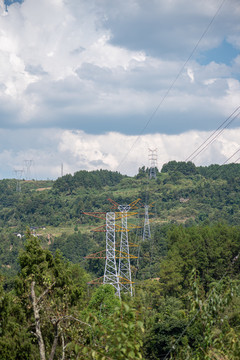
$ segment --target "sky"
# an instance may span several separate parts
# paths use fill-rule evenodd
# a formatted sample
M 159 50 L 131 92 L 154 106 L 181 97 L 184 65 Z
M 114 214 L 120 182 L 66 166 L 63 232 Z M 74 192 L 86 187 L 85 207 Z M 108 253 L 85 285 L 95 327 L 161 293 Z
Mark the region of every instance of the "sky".
M 31 177 L 37 179 L 55 179 L 61 175 L 61 163 L 64 174 L 84 170 L 108 169 L 132 176 L 138 173 L 138 167 L 149 166 L 149 149 L 157 149 L 158 168 L 170 160 L 185 161 L 240 104 L 240 4 L 239 0 L 92 0 L 40 0 L 9 1 L 0 0 L 0 179 L 15 177 L 26 169 L 27 160 L 31 160 Z M 197 165 L 222 164 L 240 147 L 240 120 L 238 116 L 225 131 L 193 161 Z M 238 161 L 239 152 L 230 161 Z

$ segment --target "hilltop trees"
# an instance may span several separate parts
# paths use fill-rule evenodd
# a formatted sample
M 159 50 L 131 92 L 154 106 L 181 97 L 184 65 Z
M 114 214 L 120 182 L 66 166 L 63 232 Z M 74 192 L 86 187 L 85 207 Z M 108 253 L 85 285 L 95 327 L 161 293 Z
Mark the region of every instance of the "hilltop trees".
M 167 173 L 178 172 L 184 175 L 194 175 L 198 173 L 198 169 L 197 168 L 192 162 L 188 161 L 189 162 L 183 162 L 171 161 L 166 164 L 164 164 L 161 170 L 162 173 Z
M 104 186 L 109 185 L 117 185 L 124 176 L 119 173 L 105 170 L 98 170 L 89 172 L 85 170 L 77 171 L 73 176 L 69 174 L 57 179 L 54 183 L 53 189 L 56 193 L 63 192 L 67 192 L 70 194 L 75 190 L 79 188 L 93 188 L 100 189 Z

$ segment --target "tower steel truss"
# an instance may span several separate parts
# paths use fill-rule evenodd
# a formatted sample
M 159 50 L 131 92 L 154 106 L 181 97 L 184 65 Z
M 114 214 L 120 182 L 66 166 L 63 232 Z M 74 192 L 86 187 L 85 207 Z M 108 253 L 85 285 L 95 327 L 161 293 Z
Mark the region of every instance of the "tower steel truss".
M 149 219 L 149 214 L 148 209 L 149 211 L 149 205 L 144 205 L 145 213 L 144 223 L 143 236 L 143 240 L 151 240 L 151 235 Z
M 19 170 L 17 170 L 15 169 L 14 171 L 16 175 L 16 179 L 17 181 L 16 186 L 16 190 L 17 192 L 21 192 L 21 185 L 22 175 L 24 171 L 23 169 Z
M 148 149 L 149 151 L 150 170 L 149 171 L 149 178 L 152 179 L 152 178 L 156 179 L 157 160 L 157 148 L 155 149 Z
M 129 282 L 125 283 L 121 283 L 120 288 L 121 286 L 121 290 L 125 292 L 129 292 L 132 297 L 132 290 L 131 271 L 130 260 L 129 251 L 128 234 L 127 221 L 127 217 L 129 210 L 130 212 L 131 206 L 129 205 L 120 205 L 119 204 L 118 209 L 121 213 L 122 228 L 123 230 L 121 233 L 120 249 L 120 253 L 125 253 L 127 257 L 123 258 L 119 258 L 118 274 L 119 278 L 123 278 L 128 280 Z
M 132 285 L 131 274 L 130 259 L 137 259 L 137 256 L 131 255 L 129 253 L 129 246 L 135 246 L 137 245 L 128 242 L 128 228 L 133 229 L 139 227 L 134 225 L 128 225 L 127 220 L 128 216 L 136 215 L 133 212 L 129 213 L 129 210 L 138 208 L 135 206 L 140 199 L 138 199 L 128 205 L 118 205 L 115 201 L 108 199 L 113 205 L 113 209 L 117 209 L 121 212 L 116 213 L 114 212 L 107 212 L 106 215 L 106 225 L 102 225 L 94 229 L 95 232 L 106 232 L 106 250 L 103 250 L 97 253 L 86 256 L 86 258 L 93 259 L 105 259 L 105 264 L 104 277 L 91 281 L 90 284 L 110 284 L 114 286 L 116 290 L 116 295 L 120 296 L 120 291 L 128 292 L 132 295 Z M 115 233 L 117 232 L 121 232 L 120 250 L 116 250 Z M 104 220 L 103 214 L 105 213 L 97 212 L 82 212 L 86 215 L 90 215 Z M 117 269 L 116 259 L 119 258 L 119 268 Z M 121 220 L 121 225 L 116 224 L 116 220 Z
M 106 255 L 105 268 L 103 282 L 105 284 L 109 284 L 113 285 L 116 290 L 116 294 L 120 297 L 120 291 L 119 278 L 117 272 L 116 257 L 115 250 L 116 252 L 115 245 L 115 213 L 113 212 L 110 212 L 106 213 Z
M 32 160 L 24 160 L 24 164 L 25 172 L 26 180 L 30 180 L 31 178 L 31 168 L 34 164 L 34 161 Z
M 113 204 L 113 208 L 117 208 L 121 214 L 121 225 L 122 229 L 121 233 L 120 250 L 120 254 L 124 252 L 125 256 L 119 258 L 118 274 L 120 281 L 120 290 L 124 292 L 129 292 L 132 297 L 132 293 L 133 295 L 132 286 L 131 274 L 130 257 L 129 251 L 128 232 L 129 230 L 127 220 L 129 211 L 137 208 L 137 204 L 140 200 L 140 198 L 127 205 L 120 205 L 111 199 L 107 199 Z M 127 281 L 121 281 L 121 279 L 125 279 Z

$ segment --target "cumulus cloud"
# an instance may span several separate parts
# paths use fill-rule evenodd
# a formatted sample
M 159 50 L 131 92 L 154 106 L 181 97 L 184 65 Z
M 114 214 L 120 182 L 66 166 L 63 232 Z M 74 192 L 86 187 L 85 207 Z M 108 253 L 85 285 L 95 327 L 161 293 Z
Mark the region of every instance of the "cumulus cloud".
M 14 176 L 14 170 L 24 168 L 24 160 L 33 160 L 32 176 L 38 178 L 55 178 L 60 176 L 62 162 L 66 173 L 73 173 L 81 169 L 92 170 L 102 168 L 119 171 L 131 175 L 136 174 L 139 167 L 148 165 L 148 148 L 158 148 L 159 167 L 169 160 L 184 160 L 209 134 L 209 130 L 214 129 L 239 106 L 240 90 L 240 54 L 225 64 L 221 59 L 208 57 L 208 51 L 228 42 L 239 53 L 239 24 L 240 6 L 238 0 L 232 0 L 225 3 L 196 51 L 180 75 L 180 70 L 219 6 L 219 0 L 201 1 L 184 0 L 148 1 L 134 0 L 115 2 L 107 0 L 71 0 L 25 0 L 11 3 L 6 13 L 2 0 L 0 2 L 0 178 Z M 232 123 L 236 130 L 227 130 L 204 152 L 196 160 L 196 164 L 222 163 L 235 151 L 240 139 L 240 125 L 237 119 Z M 175 78 L 174 87 L 168 91 Z M 205 62 L 200 60 L 205 55 Z
M 149 166 L 148 149 L 157 149 L 158 159 L 158 168 L 161 169 L 162 165 L 171 160 L 183 161 L 187 159 L 192 152 L 208 138 L 210 134 L 209 132 L 190 131 L 177 135 L 157 134 L 150 134 L 139 137 L 126 135 L 114 132 L 107 133 L 103 135 L 94 135 L 85 133 L 82 131 L 76 131 L 53 129 L 46 130 L 39 130 L 38 135 L 32 130 L 19 130 L 12 134 L 10 130 L 1 130 L 0 135 L 6 141 L 1 143 L 0 152 L 0 178 L 16 177 L 14 170 L 26 170 L 25 160 L 31 160 L 30 177 L 37 179 L 55 179 L 61 175 L 61 164 L 63 164 L 64 174 L 69 173 L 73 173 L 79 170 L 87 170 L 106 169 L 123 173 L 132 176 L 138 173 L 138 167 Z M 208 165 L 212 163 L 217 163 L 221 164 L 233 155 L 239 148 L 240 136 L 240 127 L 233 130 L 226 130 L 208 147 L 198 156 L 194 159 L 195 165 Z M 238 159 L 239 154 L 237 154 L 231 160 L 232 163 Z M 27 142 L 22 143 L 22 138 L 28 139 Z
M 195 2 L 188 0 L 151 1 L 151 5 L 146 1 L 134 1 L 136 0 L 122 1 L 117 8 L 114 3 L 110 6 L 108 0 L 105 0 L 105 4 L 108 4 L 106 22 L 112 30 L 112 43 L 123 46 L 136 50 L 145 49 L 148 54 L 155 57 L 163 57 L 168 60 L 173 58 L 186 59 L 216 12 L 220 5 L 220 1 L 214 0 L 210 1 L 202 0 Z M 234 45 L 239 45 L 239 36 L 235 35 L 240 31 L 238 27 L 240 11 L 240 6 L 238 0 L 232 0 L 222 6 L 216 19 L 206 35 L 202 40 L 199 46 L 199 51 L 206 50 L 217 47 L 225 38 Z
M 141 132 L 151 115 L 158 105 L 186 59 L 219 6 L 219 2 L 202 0 L 198 2 L 187 0 L 180 1 L 175 0 L 146 2 L 138 0 L 122 1 L 117 4 L 108 0 L 98 1 L 30 0 L 26 0 L 21 3 L 14 3 L 8 7 L 8 16 L 1 16 L 0 29 L 0 127 L 13 127 L 77 129 L 96 134 L 112 131 L 133 135 Z M 206 65 L 200 65 L 197 52 L 179 78 L 151 122 L 147 132 L 179 133 L 191 129 L 209 130 L 217 126 L 220 114 L 226 116 L 238 105 L 239 91 L 239 58 L 234 59 L 231 66 L 211 61 Z M 215 21 L 200 45 L 199 51 L 217 46 L 225 39 L 239 50 L 237 38 L 239 31 L 238 25 L 240 8 L 238 1 L 232 0 L 224 5 Z

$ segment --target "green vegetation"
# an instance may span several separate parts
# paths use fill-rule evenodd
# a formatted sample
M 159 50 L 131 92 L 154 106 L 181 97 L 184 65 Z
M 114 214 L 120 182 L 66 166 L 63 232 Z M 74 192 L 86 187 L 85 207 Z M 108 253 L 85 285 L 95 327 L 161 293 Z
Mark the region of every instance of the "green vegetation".
M 55 181 L 21 181 L 21 192 L 16 192 L 16 180 L 0 180 L 0 264 L 1 268 L 0 305 L 0 358 L 4 360 L 109 359 L 139 359 L 150 360 L 157 359 L 236 360 L 240 358 L 240 279 L 239 275 L 240 263 L 239 191 L 240 165 L 234 164 L 221 166 L 197 167 L 190 163 L 172 161 L 163 166 L 156 179 L 148 180 L 148 169 L 141 168 L 136 176 L 132 178 L 104 170 L 90 172 L 80 171 L 73 175 L 67 175 Z M 112 205 L 109 198 L 120 204 L 128 204 L 138 198 L 144 203 L 152 204 L 150 210 L 152 241 L 142 241 L 142 230 L 145 209 L 140 207 L 128 222 L 139 226 L 129 233 L 129 241 L 139 246 L 130 248 L 130 252 L 138 257 L 132 261 L 132 276 L 135 283 L 133 298 L 123 294 L 121 302 L 116 296 L 112 286 L 106 285 L 95 288 L 87 283 L 91 280 L 102 276 L 104 272 L 104 259 L 85 259 L 88 255 L 105 249 L 105 233 L 90 231 L 104 224 L 103 220 L 85 215 L 84 212 L 110 212 Z M 116 234 L 117 244 L 120 235 Z

